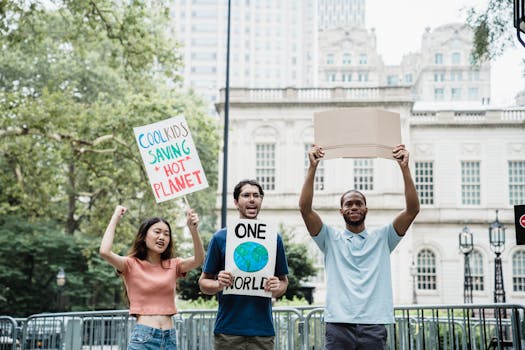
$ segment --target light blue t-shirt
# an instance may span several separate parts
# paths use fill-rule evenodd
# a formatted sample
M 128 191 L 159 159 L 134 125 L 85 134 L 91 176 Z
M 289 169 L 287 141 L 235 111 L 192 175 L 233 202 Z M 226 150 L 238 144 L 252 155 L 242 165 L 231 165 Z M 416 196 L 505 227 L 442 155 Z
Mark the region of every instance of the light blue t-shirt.
M 324 255 L 327 291 L 324 317 L 326 322 L 368 324 L 387 324 L 394 323 L 390 254 L 400 241 L 402 237 L 397 234 L 392 224 L 386 225 L 370 232 L 366 230 L 358 234 L 345 230 L 341 231 L 323 224 L 322 228 L 317 236 L 312 237 Z

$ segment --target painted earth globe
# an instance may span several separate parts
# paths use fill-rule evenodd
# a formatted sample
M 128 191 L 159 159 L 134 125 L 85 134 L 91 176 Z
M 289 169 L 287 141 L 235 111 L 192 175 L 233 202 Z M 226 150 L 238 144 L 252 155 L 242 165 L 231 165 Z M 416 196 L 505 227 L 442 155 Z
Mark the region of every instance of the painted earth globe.
M 268 252 L 266 248 L 262 245 L 258 243 L 254 242 L 244 242 L 236 247 L 234 251 L 234 261 L 238 268 L 245 272 L 256 272 L 260 270 L 265 267 L 268 262 Z

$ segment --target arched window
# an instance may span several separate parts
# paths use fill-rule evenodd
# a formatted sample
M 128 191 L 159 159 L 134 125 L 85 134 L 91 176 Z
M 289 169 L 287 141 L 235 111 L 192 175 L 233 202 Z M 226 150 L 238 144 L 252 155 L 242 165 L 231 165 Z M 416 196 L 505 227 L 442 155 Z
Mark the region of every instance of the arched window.
M 480 252 L 476 250 L 473 250 L 469 257 L 469 260 L 471 269 L 472 285 L 474 291 L 484 291 L 484 277 L 483 262 L 483 258 Z
M 428 249 L 423 249 L 418 253 L 417 258 L 417 289 L 422 290 L 436 290 L 436 282 L 437 278 L 436 269 L 436 259 L 434 253 Z
M 520 292 L 525 292 L 525 251 L 521 250 L 514 253 L 512 257 L 512 271 L 513 291 Z

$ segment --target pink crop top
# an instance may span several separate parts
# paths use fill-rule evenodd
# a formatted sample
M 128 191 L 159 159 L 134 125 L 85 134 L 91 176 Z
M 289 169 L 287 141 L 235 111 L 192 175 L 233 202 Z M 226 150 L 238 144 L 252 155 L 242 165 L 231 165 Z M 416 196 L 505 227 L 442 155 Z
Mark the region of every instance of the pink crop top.
M 180 271 L 181 258 L 174 258 L 163 261 L 161 265 L 154 265 L 145 260 L 140 260 L 134 257 L 126 257 L 126 269 L 122 272 L 130 304 L 129 311 L 131 315 L 172 315 L 177 313 L 175 302 L 175 290 L 177 278 L 183 277 L 187 274 Z

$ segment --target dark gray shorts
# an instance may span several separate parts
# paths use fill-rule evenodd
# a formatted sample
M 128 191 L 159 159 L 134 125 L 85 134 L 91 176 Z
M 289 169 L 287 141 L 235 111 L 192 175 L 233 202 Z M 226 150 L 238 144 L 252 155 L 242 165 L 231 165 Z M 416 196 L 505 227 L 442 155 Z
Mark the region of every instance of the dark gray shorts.
M 326 323 L 325 344 L 325 350 L 375 350 L 388 349 L 387 344 L 387 330 L 385 326 L 381 324 L 357 324 L 335 323 Z
M 242 336 L 223 334 L 214 334 L 214 349 L 217 350 L 274 350 L 274 336 Z

